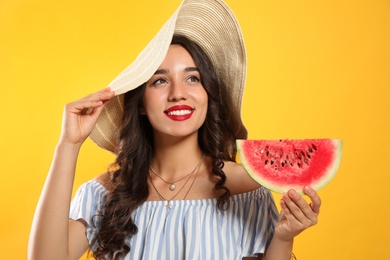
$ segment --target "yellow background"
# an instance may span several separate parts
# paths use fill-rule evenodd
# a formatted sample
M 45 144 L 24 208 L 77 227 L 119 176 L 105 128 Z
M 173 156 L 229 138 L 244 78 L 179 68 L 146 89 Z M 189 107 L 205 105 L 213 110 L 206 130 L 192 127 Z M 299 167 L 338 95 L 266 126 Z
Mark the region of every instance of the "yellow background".
M 350 0 L 288 1 L 228 0 L 240 21 L 247 46 L 248 62 L 248 78 L 243 104 L 243 117 L 252 139 L 307 138 L 329 137 L 344 139 L 344 150 L 341 168 L 333 181 L 319 192 L 323 200 L 319 224 L 297 237 L 294 250 L 299 260 L 344 259 L 390 259 L 389 183 L 390 139 L 390 0 Z M 26 259 L 27 244 L 33 213 L 50 164 L 53 151 L 59 136 L 63 105 L 68 102 L 104 87 L 131 62 L 173 12 L 180 1 L 135 0 L 119 1 L 88 0 L 82 1 L 0 0 L 0 81 L 1 91 L 0 112 L 1 150 L 0 199 L 1 205 L 0 240 L 0 259 Z M 88 139 L 81 153 L 74 187 L 103 171 L 113 158 L 110 153 L 100 150 Z

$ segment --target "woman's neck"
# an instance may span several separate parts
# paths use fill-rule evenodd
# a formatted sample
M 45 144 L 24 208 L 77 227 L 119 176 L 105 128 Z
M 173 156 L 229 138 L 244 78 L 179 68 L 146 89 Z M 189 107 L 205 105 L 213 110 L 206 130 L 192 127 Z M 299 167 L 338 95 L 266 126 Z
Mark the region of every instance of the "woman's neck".
M 154 148 L 154 152 L 152 160 L 151 165 L 156 172 L 162 177 L 168 179 L 176 179 L 187 174 L 192 171 L 196 167 L 203 156 L 203 154 L 199 146 L 197 136 L 190 136 L 192 137 L 180 138 L 171 138 L 169 137 L 155 138 Z

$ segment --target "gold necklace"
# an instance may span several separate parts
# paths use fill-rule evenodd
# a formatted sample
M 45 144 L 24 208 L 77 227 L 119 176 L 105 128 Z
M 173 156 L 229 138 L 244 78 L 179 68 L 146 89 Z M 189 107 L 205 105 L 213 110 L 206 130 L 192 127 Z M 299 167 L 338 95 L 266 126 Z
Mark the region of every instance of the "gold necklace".
M 200 162 L 194 170 L 193 170 L 188 178 L 184 184 L 176 194 L 174 195 L 168 200 L 165 198 L 163 196 L 157 189 L 155 185 L 151 176 L 150 175 L 151 183 L 152 185 L 157 194 L 160 199 L 160 200 L 165 201 L 167 202 L 166 207 L 168 209 L 170 209 L 172 206 L 171 201 L 181 192 L 188 182 L 194 172 L 196 172 L 195 176 L 190 186 L 183 199 L 184 200 L 185 200 L 195 181 L 201 165 L 205 157 L 206 156 L 203 156 Z
M 180 181 L 193 174 L 195 171 L 200 165 L 204 158 L 204 155 L 199 161 L 194 169 L 190 172 L 184 176 L 178 179 L 179 180 L 171 181 L 167 181 L 164 179 L 158 174 L 155 171 L 150 164 L 149 168 L 150 166 L 150 171 L 164 182 L 168 184 L 170 184 L 169 189 L 172 191 L 174 191 L 176 188 L 175 182 L 176 183 Z

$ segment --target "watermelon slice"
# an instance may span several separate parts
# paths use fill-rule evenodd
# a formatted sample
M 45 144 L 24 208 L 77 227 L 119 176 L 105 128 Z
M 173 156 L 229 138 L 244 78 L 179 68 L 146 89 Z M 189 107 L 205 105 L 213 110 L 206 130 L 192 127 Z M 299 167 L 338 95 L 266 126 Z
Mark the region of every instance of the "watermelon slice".
M 275 192 L 282 193 L 290 189 L 295 189 L 298 193 L 303 194 L 303 187 L 309 186 L 316 190 L 318 190 L 325 186 L 335 175 L 340 165 L 342 150 L 342 141 L 337 139 L 306 139 L 304 140 L 237 140 L 237 146 L 239 157 L 244 167 L 250 176 L 261 185 Z

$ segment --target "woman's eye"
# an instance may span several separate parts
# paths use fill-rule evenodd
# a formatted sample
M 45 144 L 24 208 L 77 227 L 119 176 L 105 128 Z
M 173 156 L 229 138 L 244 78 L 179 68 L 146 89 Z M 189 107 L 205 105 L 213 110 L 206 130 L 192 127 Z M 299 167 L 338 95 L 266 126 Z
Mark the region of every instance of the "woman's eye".
M 153 80 L 153 85 L 161 85 L 167 82 L 165 81 L 167 80 L 160 78 L 158 79 L 154 81 Z
M 190 76 L 188 79 L 189 82 L 200 82 L 200 78 L 196 76 Z

